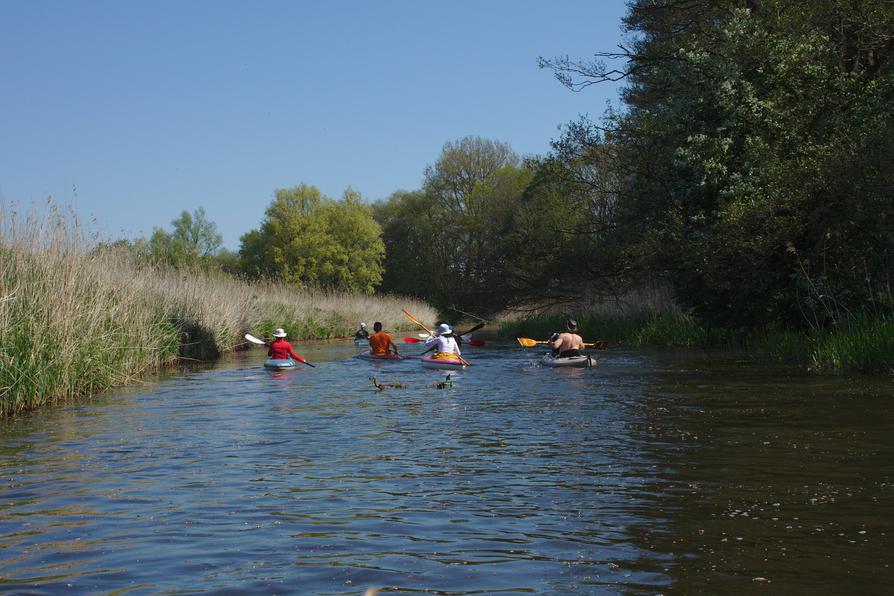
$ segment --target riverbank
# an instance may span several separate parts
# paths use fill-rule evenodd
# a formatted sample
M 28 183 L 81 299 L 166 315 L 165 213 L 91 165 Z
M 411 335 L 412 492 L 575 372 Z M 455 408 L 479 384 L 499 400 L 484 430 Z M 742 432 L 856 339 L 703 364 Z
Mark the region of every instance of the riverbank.
M 276 327 L 283 327 L 298 350 L 302 340 L 330 338 L 352 334 L 359 321 L 380 321 L 390 329 L 412 329 L 412 325 L 401 315 L 403 307 L 425 320 L 435 320 L 436 312 L 423 302 L 391 296 L 370 296 L 298 289 L 281 284 L 245 282 L 223 274 L 159 268 L 137 264 L 129 255 L 114 251 L 91 251 L 74 223 L 60 216 L 22 226 L 3 225 L 0 234 L 0 417 L 11 415 L 131 383 L 163 367 L 190 360 L 207 360 L 245 346 L 244 333 L 268 337 Z
M 850 371 L 874 373 L 894 374 L 894 318 L 882 316 L 876 318 L 856 317 L 845 318 L 829 329 L 812 333 L 768 330 L 744 335 L 717 328 L 710 329 L 702 327 L 685 315 L 672 314 L 629 316 L 616 315 L 584 316 L 577 318 L 584 341 L 607 340 L 612 343 L 638 347 L 685 347 L 692 348 L 725 347 L 746 348 L 757 359 L 769 358 L 797 363 L 815 371 L 836 372 Z M 554 332 L 564 330 L 564 317 L 549 315 L 501 322 L 499 328 L 499 335 L 504 338 L 525 337 L 545 339 Z

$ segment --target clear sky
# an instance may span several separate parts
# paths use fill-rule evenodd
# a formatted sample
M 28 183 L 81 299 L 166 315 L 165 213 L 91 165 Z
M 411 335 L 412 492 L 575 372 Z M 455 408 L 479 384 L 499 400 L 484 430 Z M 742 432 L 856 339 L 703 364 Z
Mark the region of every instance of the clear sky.
M 83 220 L 94 218 L 102 231 L 113 238 L 150 235 L 154 227 L 166 227 L 183 211 L 204 207 L 230 249 L 239 249 L 239 236 L 258 226 L 275 190 L 305 182 L 338 199 L 349 185 L 370 201 L 420 187 L 425 167 L 436 161 L 444 144 L 470 134 L 504 142 L 521 154 L 545 154 L 562 125 L 584 114 L 598 119 L 609 101 L 617 106 L 617 87 L 603 84 L 574 94 L 556 81 L 551 71 L 537 68 L 537 56 L 588 58 L 596 51 L 613 49 L 621 40 L 624 0 L 449 0 L 309 1 L 145 0 L 0 0 L 0 200 L 6 203 L 39 204 L 50 194 L 61 205 L 72 205 Z

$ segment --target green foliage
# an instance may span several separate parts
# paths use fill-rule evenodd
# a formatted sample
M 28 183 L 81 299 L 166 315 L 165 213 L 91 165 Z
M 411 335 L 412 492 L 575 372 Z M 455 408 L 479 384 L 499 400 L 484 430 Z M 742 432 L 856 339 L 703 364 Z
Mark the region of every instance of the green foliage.
M 423 190 L 410 193 L 396 193 L 387 201 L 376 206 L 376 217 L 386 232 L 386 290 L 424 297 L 445 312 L 454 306 L 480 314 L 493 313 L 503 308 L 514 296 L 505 283 L 510 262 L 514 260 L 508 240 L 513 231 L 514 214 L 530 178 L 530 171 L 519 166 L 519 159 L 506 144 L 475 137 L 467 137 L 445 145 L 437 162 L 426 169 Z
M 440 275 L 432 240 L 441 232 L 438 226 L 437 205 L 433 198 L 420 191 L 412 192 L 401 191 L 394 194 L 385 201 L 374 204 L 374 217 L 382 228 L 385 251 L 384 267 L 381 290 L 400 295 L 434 299 L 429 280 Z
M 222 237 L 217 231 L 216 223 L 208 220 L 204 209 L 200 207 L 191 214 L 187 211 L 183 211 L 180 217 L 171 222 L 173 228 L 171 233 L 157 227 L 148 242 L 148 254 L 154 261 L 178 267 L 187 267 L 200 265 L 209 266 L 213 261 L 213 257 L 222 244 Z
M 890 317 L 871 319 L 864 317 L 856 317 L 849 320 L 845 326 L 820 335 L 816 340 L 811 356 L 813 363 L 818 369 L 839 370 L 854 370 L 866 372 L 881 372 L 894 375 L 894 320 Z
M 325 197 L 315 187 L 302 184 L 294 188 L 277 190 L 273 201 L 267 209 L 261 227 L 242 236 L 240 253 L 245 271 L 249 276 L 281 280 L 302 287 L 317 287 L 371 293 L 381 281 L 384 250 L 380 228 L 372 216 L 372 209 L 362 201 L 360 195 L 350 189 L 346 190 L 341 200 L 337 201 Z
M 627 59 L 627 66 L 600 62 L 574 63 L 566 59 L 545 61 L 568 86 L 580 89 L 593 82 L 625 77 L 626 112 L 608 115 L 605 132 L 585 123 L 571 124 L 556 145 L 554 159 L 565 167 L 551 170 L 561 182 L 584 165 L 602 174 L 598 188 L 616 193 L 608 224 L 597 212 L 589 216 L 595 238 L 594 253 L 612 254 L 632 272 L 664 272 L 673 283 L 679 300 L 702 324 L 734 330 L 799 327 L 816 329 L 826 320 L 863 312 L 877 317 L 894 309 L 890 282 L 894 239 L 891 217 L 894 201 L 894 71 L 891 61 L 894 45 L 894 15 L 887 1 L 799 3 L 776 1 L 738 3 L 724 0 L 700 3 L 642 0 L 630 2 L 626 25 L 633 34 L 626 54 L 602 54 L 602 59 Z M 613 157 L 609 160 L 592 150 L 602 147 Z

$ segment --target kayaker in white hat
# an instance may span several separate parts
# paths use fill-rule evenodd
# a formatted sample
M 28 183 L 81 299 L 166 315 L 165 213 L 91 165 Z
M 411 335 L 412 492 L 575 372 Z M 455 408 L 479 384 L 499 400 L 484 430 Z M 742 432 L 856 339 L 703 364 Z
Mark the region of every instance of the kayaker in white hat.
M 441 323 L 436 331 L 437 335 L 426 340 L 425 344 L 433 347 L 429 350 L 435 349 L 435 357 L 439 354 L 452 354 L 456 356 L 461 356 L 460 348 L 456 340 L 453 336 L 452 328 L 447 323 Z
M 270 345 L 268 351 L 268 357 L 273 359 L 282 360 L 286 359 L 290 357 L 299 362 L 306 363 L 306 361 L 295 353 L 290 343 L 284 339 L 287 334 L 282 328 L 277 328 L 273 334 L 274 340 Z
M 360 322 L 360 326 L 355 335 L 354 339 L 369 339 L 369 333 L 366 329 L 366 322 Z

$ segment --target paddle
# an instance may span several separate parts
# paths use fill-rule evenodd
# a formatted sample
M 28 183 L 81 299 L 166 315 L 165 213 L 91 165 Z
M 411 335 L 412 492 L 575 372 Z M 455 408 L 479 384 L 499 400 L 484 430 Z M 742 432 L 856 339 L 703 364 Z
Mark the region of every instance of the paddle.
M 415 323 L 419 326 L 429 334 L 430 337 L 435 335 L 424 325 L 420 321 L 416 319 L 411 315 L 404 309 L 402 312 L 409 320 Z M 466 365 L 470 366 L 471 364 L 461 357 L 457 355 L 456 357 Z M 432 348 L 425 351 L 427 352 L 434 348 L 434 345 Z M 413 342 L 407 342 L 410 343 L 415 343 Z
M 268 345 L 264 341 L 257 338 L 249 334 L 245 334 L 245 339 L 253 343 L 260 345 Z M 315 368 L 315 365 L 308 362 L 298 360 L 302 363 Z
M 405 316 L 412 322 L 413 322 L 423 329 L 423 330 L 427 332 L 429 336 L 433 336 L 435 334 L 430 330 L 422 323 L 411 315 L 404 309 L 402 311 Z
M 517 338 L 517 341 L 524 347 L 533 347 L 539 344 L 548 344 L 548 341 L 541 341 L 535 340 L 528 338 Z M 606 349 L 608 346 L 608 342 L 605 340 L 601 340 L 593 343 L 584 343 L 584 347 L 592 347 L 595 349 Z
M 468 335 L 484 327 L 486 323 L 479 323 L 470 329 L 466 331 L 461 333 L 456 333 L 456 332 L 453 334 L 461 336 Z

